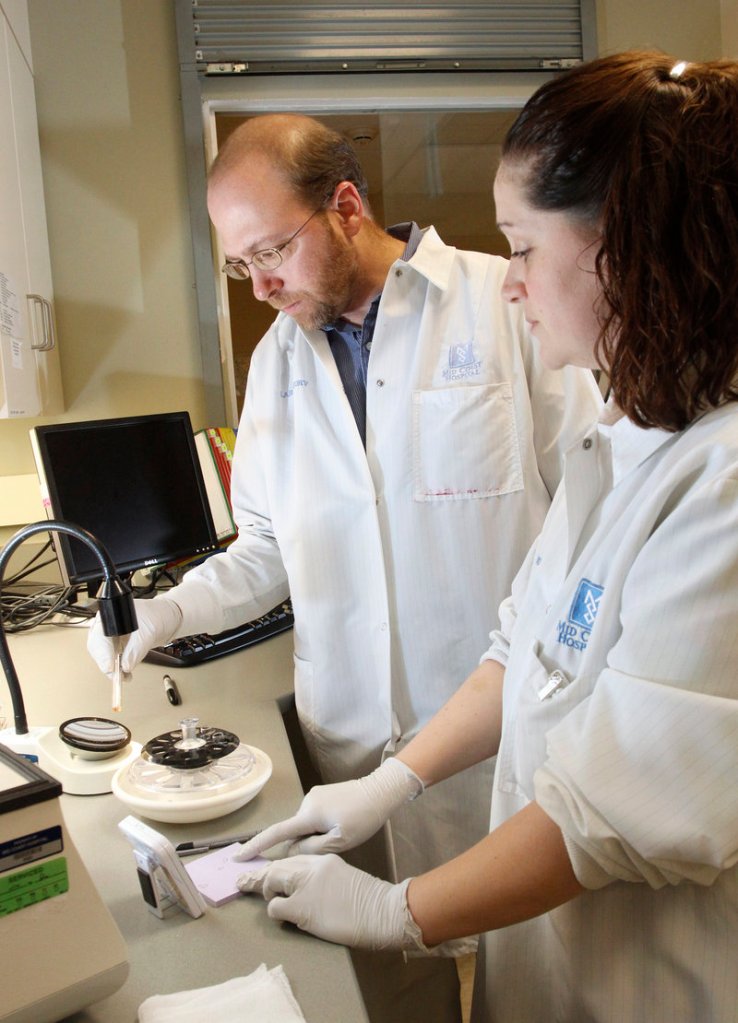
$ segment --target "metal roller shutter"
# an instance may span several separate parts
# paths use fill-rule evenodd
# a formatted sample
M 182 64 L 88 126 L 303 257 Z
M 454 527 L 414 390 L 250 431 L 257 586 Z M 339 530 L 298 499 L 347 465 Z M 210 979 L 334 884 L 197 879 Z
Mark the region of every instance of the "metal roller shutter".
M 321 3 L 303 2 L 284 3 L 253 0 L 177 0 L 191 8 L 190 28 L 180 36 L 180 57 L 183 65 L 202 74 L 278 74 L 316 72 L 539 70 L 564 68 L 594 55 L 594 19 L 591 0 L 550 0 L 534 3 L 517 0 L 493 0 L 397 3 L 392 0 L 370 4 L 325 0 Z

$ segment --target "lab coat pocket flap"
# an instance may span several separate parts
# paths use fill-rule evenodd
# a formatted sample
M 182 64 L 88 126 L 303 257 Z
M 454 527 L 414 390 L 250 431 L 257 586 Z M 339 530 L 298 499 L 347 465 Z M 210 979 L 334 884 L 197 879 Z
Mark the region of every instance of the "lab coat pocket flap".
M 507 381 L 495 384 L 460 386 L 413 392 L 413 498 L 417 501 L 441 501 L 496 497 L 523 489 L 522 461 L 511 384 Z

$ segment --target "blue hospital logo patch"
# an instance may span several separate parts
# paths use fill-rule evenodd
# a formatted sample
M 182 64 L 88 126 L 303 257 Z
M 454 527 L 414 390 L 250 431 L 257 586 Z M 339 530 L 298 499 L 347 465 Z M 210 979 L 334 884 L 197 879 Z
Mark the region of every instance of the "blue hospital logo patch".
M 593 627 L 596 618 L 600 600 L 603 592 L 603 587 L 597 585 L 586 579 L 582 579 L 575 595 L 569 614 L 569 620 L 589 630 Z
M 586 649 L 591 631 L 594 625 L 597 615 L 601 598 L 604 591 L 603 587 L 583 578 L 579 583 L 570 608 L 567 621 L 559 622 L 557 627 L 558 633 L 557 641 L 561 644 L 577 650 L 582 650 Z
M 481 370 L 481 362 L 477 359 L 472 342 L 464 343 L 458 343 L 450 345 L 448 356 L 448 366 L 443 372 L 444 379 L 453 380 L 478 375 Z

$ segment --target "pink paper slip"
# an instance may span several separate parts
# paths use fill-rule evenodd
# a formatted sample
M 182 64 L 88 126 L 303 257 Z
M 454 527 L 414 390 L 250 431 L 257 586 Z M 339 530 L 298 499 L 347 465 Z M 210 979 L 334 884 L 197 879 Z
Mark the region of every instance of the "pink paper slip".
M 210 906 L 218 907 L 242 894 L 237 885 L 238 878 L 270 863 L 264 857 L 256 857 L 250 860 L 241 862 L 232 860 L 233 855 L 242 848 L 238 842 L 226 847 L 215 850 L 187 864 L 186 869 L 196 887 Z

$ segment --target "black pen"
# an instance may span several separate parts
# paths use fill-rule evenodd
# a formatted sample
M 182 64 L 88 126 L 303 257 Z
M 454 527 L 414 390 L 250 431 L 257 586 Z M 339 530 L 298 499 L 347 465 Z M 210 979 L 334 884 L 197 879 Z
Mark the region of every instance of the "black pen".
M 171 704 L 176 706 L 181 704 L 181 697 L 175 682 L 168 674 L 164 674 L 163 679 L 165 691 L 167 698 Z
M 261 832 L 258 830 L 247 834 L 217 839 L 205 839 L 198 841 L 194 841 L 181 843 L 176 846 L 175 850 L 179 856 L 187 856 L 225 847 L 234 843 L 244 843 L 250 840 Z

